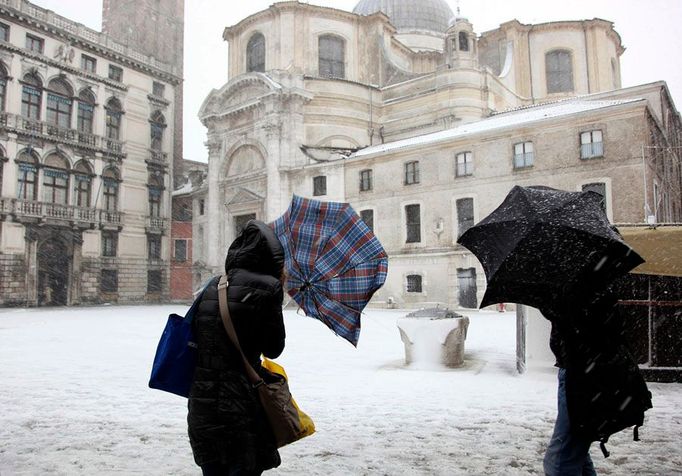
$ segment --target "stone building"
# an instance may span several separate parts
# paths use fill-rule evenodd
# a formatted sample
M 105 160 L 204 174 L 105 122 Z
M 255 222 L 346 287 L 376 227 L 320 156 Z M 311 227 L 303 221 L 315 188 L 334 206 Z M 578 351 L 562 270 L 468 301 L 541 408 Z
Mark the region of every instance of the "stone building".
M 376 305 L 422 306 L 428 303 L 444 303 L 451 306 L 476 307 L 484 290 L 485 278 L 475 257 L 456 244 L 457 235 L 494 209 L 514 185 L 546 185 L 571 190 L 592 189 L 604 194 L 604 207 L 613 222 L 642 222 L 650 214 L 657 221 L 681 221 L 680 118 L 664 82 L 621 89 L 619 58 L 625 49 L 611 22 L 599 19 L 524 25 L 514 19 L 478 36 L 468 19 L 455 15 L 443 0 L 361 0 L 352 12 L 291 1 L 277 3 L 223 30 L 229 47 L 227 83 L 207 96 L 198 114 L 208 131 L 208 183 L 193 193 L 195 204 L 203 200 L 207 217 L 194 223 L 203 236 L 194 242 L 194 258 L 204 274 L 220 271 L 226 248 L 249 218 L 273 220 L 286 209 L 292 194 L 350 203 L 373 228 L 389 253 L 390 263 L 386 286 L 373 298 Z
M 103 34 L 23 0 L 1 0 L 0 5 L 0 189 L 0 305 L 58 305 L 108 301 L 127 302 L 165 299 L 168 295 L 169 228 L 171 179 L 175 108 L 175 90 L 182 80 L 176 68 Z

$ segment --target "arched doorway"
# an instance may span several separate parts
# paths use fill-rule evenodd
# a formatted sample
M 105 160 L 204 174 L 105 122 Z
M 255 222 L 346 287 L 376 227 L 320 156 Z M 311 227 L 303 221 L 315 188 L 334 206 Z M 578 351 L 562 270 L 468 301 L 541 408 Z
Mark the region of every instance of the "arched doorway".
M 67 305 L 68 300 L 70 257 L 68 249 L 62 240 L 57 238 L 52 237 L 39 244 L 37 253 L 38 271 L 38 306 L 51 306 Z

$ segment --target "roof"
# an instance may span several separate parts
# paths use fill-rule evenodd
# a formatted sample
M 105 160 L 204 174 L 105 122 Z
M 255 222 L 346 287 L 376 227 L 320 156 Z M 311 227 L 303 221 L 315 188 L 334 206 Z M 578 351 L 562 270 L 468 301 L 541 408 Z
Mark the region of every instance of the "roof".
M 446 1 L 442 0 L 360 0 L 352 12 L 361 15 L 369 15 L 379 11 L 385 13 L 399 32 L 410 32 L 423 31 L 441 34 L 445 33 L 454 14 Z
M 446 130 L 364 148 L 349 156 L 353 158 L 410 148 L 417 146 L 422 146 L 464 137 L 470 135 L 531 124 L 584 112 L 599 110 L 646 100 L 641 98 L 613 100 L 577 100 L 573 99 L 533 106 L 502 113 L 474 122 L 462 125 Z
M 635 268 L 631 273 L 672 276 L 682 277 L 682 225 L 650 227 L 618 225 L 618 229 L 626 243 L 645 259 L 644 263 Z

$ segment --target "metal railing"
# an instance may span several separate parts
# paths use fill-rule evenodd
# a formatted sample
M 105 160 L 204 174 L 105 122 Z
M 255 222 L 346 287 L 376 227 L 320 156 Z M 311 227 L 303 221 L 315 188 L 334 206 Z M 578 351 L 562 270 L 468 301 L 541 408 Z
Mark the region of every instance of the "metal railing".
M 0 114 L 0 128 L 10 129 L 20 134 L 27 134 L 33 136 L 39 136 L 44 139 L 103 151 L 116 155 L 123 156 L 126 154 L 124 141 L 108 138 L 83 131 L 79 131 L 75 129 L 65 128 L 47 122 L 29 118 L 19 115 L 6 112 Z

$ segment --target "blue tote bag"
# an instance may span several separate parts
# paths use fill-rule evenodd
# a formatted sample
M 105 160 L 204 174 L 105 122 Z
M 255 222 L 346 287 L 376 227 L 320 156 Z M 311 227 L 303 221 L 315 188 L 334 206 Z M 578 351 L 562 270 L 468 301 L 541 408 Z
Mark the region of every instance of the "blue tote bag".
M 208 284 L 207 282 L 184 317 L 174 314 L 169 315 L 167 322 L 159 342 L 154 359 L 148 387 L 161 390 L 185 397 L 189 396 L 190 389 L 196 364 L 197 353 L 192 330 L 192 320 L 198 309 L 201 299 Z

